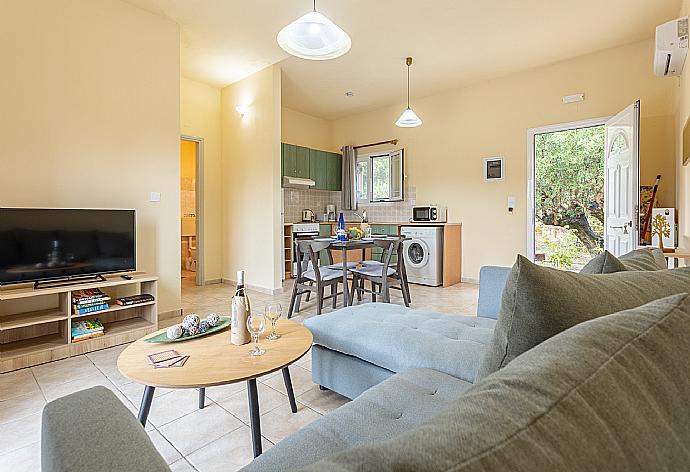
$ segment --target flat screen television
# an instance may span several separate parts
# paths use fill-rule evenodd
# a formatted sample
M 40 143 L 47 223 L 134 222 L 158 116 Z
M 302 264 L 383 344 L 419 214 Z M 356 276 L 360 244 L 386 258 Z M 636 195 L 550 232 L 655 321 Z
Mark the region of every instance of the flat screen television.
M 136 210 L 104 209 L 55 209 L 33 208 L 0 208 L 0 284 L 24 283 L 98 275 L 136 270 Z

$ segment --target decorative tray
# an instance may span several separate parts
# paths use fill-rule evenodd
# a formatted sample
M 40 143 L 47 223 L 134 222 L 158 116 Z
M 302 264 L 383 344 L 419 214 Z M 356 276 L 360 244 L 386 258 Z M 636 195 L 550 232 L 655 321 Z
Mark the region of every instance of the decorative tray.
M 193 335 L 182 335 L 181 337 L 174 339 L 167 338 L 167 332 L 165 331 L 144 340 L 145 342 L 156 343 L 169 343 L 180 342 L 204 336 L 220 331 L 230 326 L 231 321 L 231 317 L 220 317 L 220 322 L 216 326 L 210 327 L 207 331 Z

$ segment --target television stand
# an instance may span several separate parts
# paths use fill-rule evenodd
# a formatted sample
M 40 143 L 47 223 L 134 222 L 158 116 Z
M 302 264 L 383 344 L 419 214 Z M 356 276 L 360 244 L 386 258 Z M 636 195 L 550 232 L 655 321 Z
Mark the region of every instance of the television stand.
M 34 290 L 41 288 L 50 288 L 92 282 L 107 281 L 103 275 L 97 274 L 98 275 L 78 276 L 70 276 L 59 279 L 39 281 L 34 282 L 33 286 Z
M 43 284 L 36 290 L 31 283 L 0 287 L 0 374 L 7 372 L 114 346 L 134 341 L 158 329 L 157 276 L 145 273 L 129 273 L 132 279 L 126 280 L 116 274 L 99 276 L 98 280 L 84 281 L 68 280 L 68 287 L 62 285 L 47 287 Z M 107 308 L 96 312 L 80 315 L 75 313 L 72 303 L 72 294 L 78 290 L 99 288 L 110 297 Z M 87 319 L 99 319 L 105 328 L 102 336 L 79 341 L 72 340 L 71 323 Z M 154 296 L 154 300 L 133 305 L 122 306 L 116 303 L 116 298 L 148 293 Z

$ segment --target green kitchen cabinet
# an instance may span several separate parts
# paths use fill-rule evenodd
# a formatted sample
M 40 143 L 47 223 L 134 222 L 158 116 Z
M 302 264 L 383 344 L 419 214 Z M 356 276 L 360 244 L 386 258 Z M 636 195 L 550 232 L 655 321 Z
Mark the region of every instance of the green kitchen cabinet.
M 310 178 L 310 150 L 307 148 L 299 146 L 296 146 L 296 166 L 295 164 L 296 172 L 296 177 L 306 178 Z
M 326 153 L 326 186 L 327 190 L 342 191 L 342 156 L 338 153 Z
M 281 164 L 282 176 L 309 178 L 315 182 L 315 189 L 340 191 L 342 188 L 342 157 L 340 154 L 303 147 L 285 143 L 281 143 Z
M 372 234 L 383 234 L 393 236 L 398 234 L 398 225 L 383 225 L 371 224 Z M 376 247 L 372 247 L 372 259 L 377 260 L 381 260 L 383 249 Z M 397 263 L 397 256 L 398 255 L 394 254 L 391 259 L 391 264 Z
M 282 175 L 287 176 L 305 178 L 310 178 L 310 168 L 309 149 L 304 147 L 292 145 L 285 143 L 281 143 L 281 158 Z
M 313 149 L 309 149 L 309 159 L 310 171 L 309 176 L 315 183 L 314 189 L 328 190 L 327 169 L 327 152 Z

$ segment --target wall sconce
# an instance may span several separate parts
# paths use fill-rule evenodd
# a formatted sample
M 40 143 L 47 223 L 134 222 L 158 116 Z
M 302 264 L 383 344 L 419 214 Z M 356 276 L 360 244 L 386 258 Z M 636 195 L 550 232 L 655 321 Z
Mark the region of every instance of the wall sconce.
M 240 105 L 235 108 L 238 114 L 243 118 L 247 115 L 249 111 L 249 107 L 247 106 L 242 106 Z

